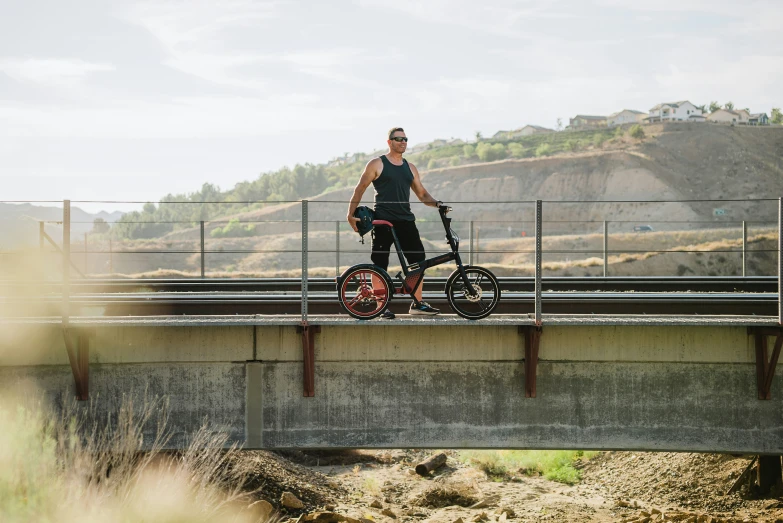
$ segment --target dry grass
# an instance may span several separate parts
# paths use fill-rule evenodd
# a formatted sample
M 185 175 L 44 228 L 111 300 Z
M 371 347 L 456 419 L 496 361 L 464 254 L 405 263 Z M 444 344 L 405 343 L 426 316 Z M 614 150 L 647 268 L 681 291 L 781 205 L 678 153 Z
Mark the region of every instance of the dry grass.
M 262 514 L 249 507 L 253 497 L 242 488 L 247 484 L 248 470 L 231 463 L 237 447 L 227 445 L 228 434 L 204 426 L 181 453 L 167 453 L 163 451 L 169 438 L 165 401 L 144 399 L 141 405 L 127 399 L 118 412 L 106 417 L 97 416 L 93 408 L 67 401 L 59 413 L 50 410 L 36 394 L 14 395 L 4 394 L 0 403 L 0 492 L 0 520 L 5 522 L 26 521 L 230 521 L 239 522 L 262 521 Z M 143 436 L 149 426 L 154 427 L 152 441 L 145 441 Z
M 734 251 L 726 254 L 738 258 L 743 244 L 737 229 L 709 229 L 701 230 L 667 231 L 647 233 L 611 233 L 609 239 L 610 256 L 608 260 L 611 275 L 641 276 L 646 275 L 679 275 L 683 271 L 688 274 L 709 275 L 711 269 L 700 265 L 688 251 L 704 251 L 709 252 Z M 542 240 L 544 255 L 543 269 L 550 275 L 598 275 L 604 265 L 601 253 L 604 239 L 600 233 L 545 236 Z M 486 240 L 481 242 L 481 252 L 473 258 L 480 261 L 476 264 L 492 269 L 497 275 L 522 276 L 533 275 L 535 238 L 520 238 Z M 207 271 L 205 276 L 213 278 L 297 278 L 301 276 L 301 254 L 279 254 L 250 255 L 240 262 L 234 260 L 220 268 L 219 259 Z M 193 264 L 192 269 L 164 268 L 113 274 L 112 277 L 144 278 L 192 278 L 201 276 Z M 325 253 L 321 250 L 310 255 L 309 277 L 335 277 L 334 253 Z M 777 239 L 776 232 L 770 229 L 755 229 L 749 232 L 748 249 L 767 250 Z M 296 251 L 300 246 L 299 239 L 289 235 L 275 236 L 275 248 Z M 341 271 L 356 263 L 366 263 L 369 258 L 369 247 L 366 256 L 355 252 L 341 256 Z M 447 276 L 455 269 L 454 265 L 446 264 L 427 270 L 428 275 Z M 425 247 L 431 256 L 443 250 L 442 243 L 433 243 L 425 240 Z M 774 266 L 759 265 L 755 274 L 763 274 Z M 462 256 L 467 261 L 467 244 L 462 244 Z M 395 275 L 401 268 L 393 265 L 388 271 Z M 328 245 L 315 246 L 314 241 L 312 249 L 325 249 Z M 97 277 L 110 277 L 107 273 L 90 275 Z

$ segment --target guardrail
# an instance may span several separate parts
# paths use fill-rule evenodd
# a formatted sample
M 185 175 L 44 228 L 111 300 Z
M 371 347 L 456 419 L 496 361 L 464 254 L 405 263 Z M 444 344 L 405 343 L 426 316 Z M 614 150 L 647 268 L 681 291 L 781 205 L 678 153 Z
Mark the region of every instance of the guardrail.
M 651 254 L 724 254 L 738 258 L 737 269 L 743 277 L 758 273 L 752 257 L 777 256 L 778 291 L 782 290 L 780 274 L 783 270 L 781 231 L 783 227 L 783 199 L 758 199 L 754 200 L 582 201 L 535 201 L 455 202 L 455 229 L 469 234 L 460 251 L 469 264 L 496 263 L 503 258 L 515 258 L 516 268 L 527 266 L 535 281 L 535 313 L 537 324 L 541 321 L 541 278 L 556 265 L 590 260 L 578 266 L 603 277 L 616 276 L 611 269 L 626 260 L 640 259 Z M 335 275 L 345 266 L 367 260 L 369 247 L 352 248 L 345 243 L 352 234 L 344 220 L 319 218 L 343 215 L 347 206 L 345 201 L 309 200 L 281 202 L 155 202 L 158 207 L 173 205 L 211 205 L 214 209 L 200 220 L 123 221 L 123 226 L 164 227 L 171 232 L 165 240 L 149 241 L 142 239 L 128 240 L 111 234 L 116 224 L 105 233 L 85 233 L 83 246 L 71 241 L 72 227 L 86 223 L 72 221 L 70 200 L 62 201 L 62 220 L 38 222 L 39 250 L 44 251 L 51 245 L 62 259 L 63 324 L 68 326 L 71 273 L 85 277 L 117 274 L 117 262 L 134 256 L 177 256 L 198 270 L 191 276 L 206 279 L 211 275 L 231 276 L 231 260 L 251 256 L 264 257 L 272 253 L 282 255 L 280 264 L 291 273 L 301 271 L 302 321 L 307 321 L 308 275 L 313 268 L 323 277 L 326 260 L 332 255 Z M 697 221 L 673 213 L 670 220 L 643 221 L 644 206 L 673 207 L 682 203 L 703 207 L 735 207 L 730 217 L 715 208 L 714 220 Z M 705 237 L 723 238 L 723 246 L 703 248 L 674 245 L 653 245 L 648 239 L 660 231 L 692 231 L 705 230 Z M 260 227 L 275 229 L 267 238 L 300 236 L 301 245 L 285 248 L 272 242 L 250 248 L 240 241 L 243 235 L 252 239 Z M 264 213 L 245 211 L 238 219 L 218 219 L 222 209 L 243 205 L 253 211 L 272 204 L 286 204 L 275 219 L 263 219 Z M 417 226 L 433 248 L 435 236 L 444 234 L 440 223 L 417 211 Z M 496 209 L 497 220 L 477 219 L 468 212 L 460 214 L 461 209 Z M 62 241 L 58 243 L 45 225 L 54 223 L 62 225 Z M 768 243 L 777 238 L 777 248 L 753 248 L 760 236 Z M 574 205 L 579 209 L 591 208 L 582 220 L 572 218 Z M 571 236 L 570 246 L 560 246 L 552 239 Z M 103 260 L 106 271 L 95 270 L 95 259 Z M 783 322 L 783 302 L 779 300 L 779 321 Z M 123 268 L 134 268 L 133 264 L 121 261 Z M 509 209 L 513 209 L 514 219 L 506 219 Z M 633 210 L 624 216 L 623 205 Z M 555 246 L 544 246 L 545 239 Z M 225 271 L 210 270 L 210 265 Z

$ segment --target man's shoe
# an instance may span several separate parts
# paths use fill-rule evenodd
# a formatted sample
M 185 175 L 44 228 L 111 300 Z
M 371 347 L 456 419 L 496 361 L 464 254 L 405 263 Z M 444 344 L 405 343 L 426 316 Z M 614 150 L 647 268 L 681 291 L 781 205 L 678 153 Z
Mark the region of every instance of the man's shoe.
M 422 301 L 417 305 L 413 303 L 411 304 L 409 314 L 414 315 L 436 315 L 441 312 L 437 309 L 432 307 L 427 303 Z
M 386 319 L 396 319 L 396 315 L 388 308 L 384 310 L 384 311 L 380 316 L 381 318 Z

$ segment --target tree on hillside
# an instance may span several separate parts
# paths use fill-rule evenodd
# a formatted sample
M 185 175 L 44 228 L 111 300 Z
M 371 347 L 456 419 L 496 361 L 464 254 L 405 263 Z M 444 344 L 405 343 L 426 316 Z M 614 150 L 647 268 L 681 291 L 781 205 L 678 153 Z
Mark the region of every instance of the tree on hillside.
M 780 108 L 774 108 L 772 109 L 771 118 L 771 123 L 779 125 L 783 124 L 783 113 L 782 113 Z
M 563 127 L 562 118 L 558 117 L 556 121 L 556 130 L 558 131 L 562 131 Z
M 709 105 L 709 112 L 712 113 L 721 109 L 721 108 L 720 104 L 716 101 L 711 101 Z
M 483 137 L 481 132 L 480 131 L 476 131 L 475 133 L 475 137 L 477 142 L 481 140 Z
M 729 101 L 724 106 L 724 108 L 728 110 L 732 110 L 734 109 L 734 105 L 733 102 Z
M 109 224 L 102 218 L 99 217 L 94 219 L 93 226 L 91 233 L 94 234 L 101 234 L 109 232 L 110 228 Z

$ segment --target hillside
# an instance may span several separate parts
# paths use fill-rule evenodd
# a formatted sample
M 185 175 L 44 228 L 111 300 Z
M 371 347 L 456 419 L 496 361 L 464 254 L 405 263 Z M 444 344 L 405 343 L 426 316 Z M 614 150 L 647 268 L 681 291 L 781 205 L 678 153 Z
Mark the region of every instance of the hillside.
M 761 239 L 777 221 L 777 202 L 728 201 L 777 197 L 783 193 L 783 127 L 752 128 L 701 124 L 645 125 L 646 138 L 639 141 L 621 135 L 584 150 L 545 157 L 512 159 L 423 170 L 423 183 L 434 196 L 454 205 L 454 228 L 463 238 L 462 251 L 466 252 L 471 220 L 481 252 L 480 263 L 493 265 L 501 274 L 528 274 L 533 243 L 534 207 L 530 200 L 544 199 L 545 261 L 562 264 L 553 273 L 579 275 L 600 272 L 603 220 L 609 220 L 610 250 L 617 251 L 611 274 L 685 274 L 736 273 L 738 255 L 714 255 L 710 265 L 699 265 L 693 255 L 673 253 L 640 259 L 628 258 L 635 250 L 674 250 L 693 244 L 703 250 L 738 250 L 742 219 L 747 221 L 763 250 L 772 239 Z M 263 204 L 236 213 L 239 204 L 211 204 L 210 215 L 216 217 L 205 223 L 207 271 L 215 275 L 247 274 L 292 275 L 300 269 L 300 203 Z M 93 273 L 132 274 L 173 271 L 190 275 L 199 270 L 199 226 L 191 221 L 155 239 L 118 241 L 114 233 L 114 250 L 135 250 L 137 254 L 100 255 L 79 256 L 77 245 L 73 255 Z M 347 186 L 309 198 L 310 266 L 324 268 L 315 273 L 334 274 L 336 227 L 340 227 L 341 266 L 367 259 L 370 245 L 356 245 L 357 237 L 344 222 L 346 203 L 353 189 Z M 415 203 L 414 208 L 428 253 L 443 250 L 443 231 L 435 211 Z M 108 235 L 91 235 L 89 251 L 107 251 Z M 767 274 L 770 262 L 760 252 L 755 274 Z M 656 232 L 641 235 L 632 231 L 637 224 L 649 224 Z M 615 200 L 679 200 L 667 203 L 620 203 Z M 357 179 L 362 166 L 356 164 L 353 173 Z M 561 141 L 577 134 L 564 132 Z M 372 199 L 371 189 L 365 197 L 368 204 Z M 164 212 L 163 204 L 154 213 Z
M 38 245 L 39 221 L 47 222 L 44 229 L 54 240 L 59 240 L 62 235 L 62 228 L 55 222 L 61 222 L 63 218 L 62 206 L 52 206 L 34 205 L 29 203 L 19 204 L 0 203 L 0 248 L 17 248 L 23 246 L 29 246 Z M 72 229 L 72 236 L 77 236 L 90 231 L 93 227 L 93 221 L 99 217 L 109 223 L 113 223 L 120 219 L 123 213 L 119 212 L 106 213 L 108 212 L 89 213 L 73 205 L 71 211 Z

